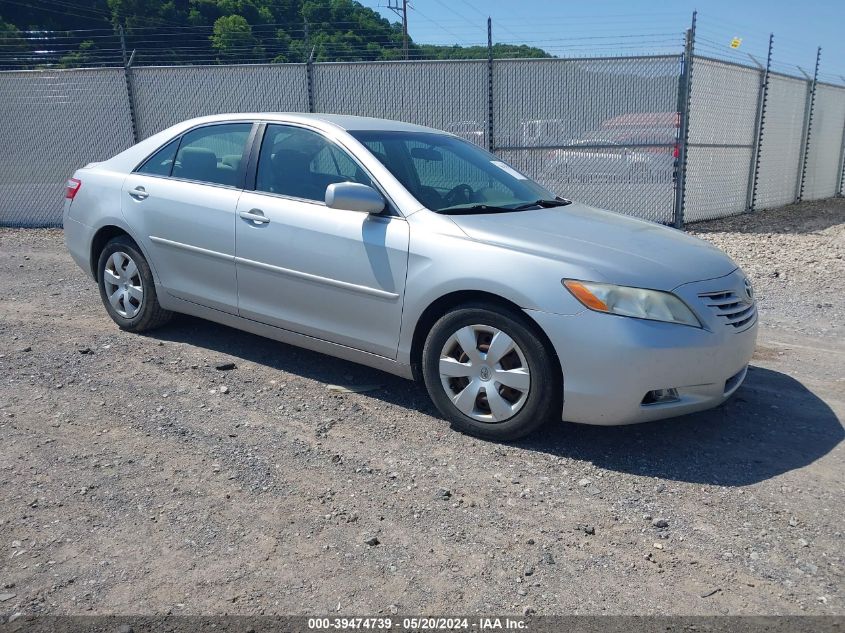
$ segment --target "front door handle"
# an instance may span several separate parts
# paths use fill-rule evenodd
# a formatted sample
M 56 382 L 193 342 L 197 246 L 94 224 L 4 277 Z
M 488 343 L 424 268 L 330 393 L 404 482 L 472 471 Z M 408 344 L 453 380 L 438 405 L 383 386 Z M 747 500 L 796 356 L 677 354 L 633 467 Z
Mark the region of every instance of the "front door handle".
M 149 193 L 146 192 L 144 186 L 138 186 L 128 192 L 130 196 L 138 200 L 143 200 L 149 197 Z
M 240 211 L 239 216 L 243 219 L 258 224 L 266 224 L 270 222 L 269 218 L 267 218 L 261 210 L 256 208 L 249 211 Z

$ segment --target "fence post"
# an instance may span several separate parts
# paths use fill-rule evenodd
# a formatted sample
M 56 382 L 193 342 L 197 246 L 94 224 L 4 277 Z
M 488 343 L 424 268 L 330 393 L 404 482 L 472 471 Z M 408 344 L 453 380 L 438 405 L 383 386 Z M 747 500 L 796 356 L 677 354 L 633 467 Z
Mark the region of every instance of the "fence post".
M 308 113 L 316 113 L 313 84 L 313 62 L 314 50 L 313 47 L 305 64 L 307 89 Z
M 673 225 L 679 229 L 683 228 L 684 220 L 685 186 L 687 162 L 687 148 L 689 132 L 689 120 L 692 66 L 694 51 L 694 44 L 697 12 L 693 11 L 691 27 L 686 31 L 684 52 L 682 56 L 682 67 L 679 79 L 678 102 L 678 115 L 677 154 L 675 162 L 675 192 Z
M 763 73 L 758 101 L 755 130 L 754 143 L 749 180 L 746 206 L 748 211 L 756 211 L 756 200 L 759 178 L 760 156 L 765 120 L 765 116 L 768 97 L 770 72 L 773 46 L 773 34 L 770 32 L 766 66 Z
M 124 75 L 126 86 L 127 100 L 130 119 L 133 142 L 137 143 L 139 139 L 137 125 L 132 70 L 132 65 L 135 55 L 134 49 L 127 60 L 127 50 L 123 25 L 118 25 L 123 64 L 124 62 Z
M 488 16 L 487 23 L 487 68 L 488 90 L 487 99 L 488 103 L 487 122 L 487 149 L 491 152 L 495 151 L 494 136 L 494 108 L 493 101 L 494 97 L 493 82 L 493 53 L 492 30 L 492 20 Z
M 845 122 L 843 122 L 843 131 L 840 152 L 839 166 L 836 191 L 835 196 L 838 197 L 843 197 L 843 186 L 845 183 Z M 844 94 L 842 98 L 845 98 Z
M 813 118 L 816 92 L 821 51 L 821 47 L 817 47 L 817 51 L 814 74 L 812 80 L 809 98 L 808 112 L 805 118 L 805 125 L 803 134 L 802 155 L 799 174 L 798 193 L 797 191 L 796 201 L 801 202 L 803 198 L 805 183 Z

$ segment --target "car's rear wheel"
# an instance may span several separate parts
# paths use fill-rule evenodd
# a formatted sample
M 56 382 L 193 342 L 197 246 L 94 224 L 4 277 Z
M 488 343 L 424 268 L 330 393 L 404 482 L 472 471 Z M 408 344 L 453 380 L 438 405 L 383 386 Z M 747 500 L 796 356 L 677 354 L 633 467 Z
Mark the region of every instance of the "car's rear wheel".
M 141 332 L 161 326 L 172 318 L 172 313 L 162 308 L 158 302 L 154 281 L 148 263 L 134 242 L 128 236 L 118 236 L 109 241 L 101 252 L 98 262 L 98 282 L 102 301 L 109 315 L 122 329 L 134 332 Z
M 482 438 L 504 441 L 514 440 L 529 434 L 549 420 L 561 418 L 561 383 L 555 357 L 546 347 L 526 317 L 512 310 L 492 304 L 480 303 L 458 307 L 440 318 L 431 329 L 423 349 L 423 375 L 428 392 L 438 409 L 457 429 Z

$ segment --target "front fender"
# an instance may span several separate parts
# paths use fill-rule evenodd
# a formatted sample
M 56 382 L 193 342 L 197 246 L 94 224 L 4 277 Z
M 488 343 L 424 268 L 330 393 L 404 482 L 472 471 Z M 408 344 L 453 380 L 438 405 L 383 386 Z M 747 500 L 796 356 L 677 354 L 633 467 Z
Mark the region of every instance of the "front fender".
M 504 299 L 524 309 L 567 315 L 577 314 L 584 309 L 561 284 L 561 278 L 577 275 L 564 264 L 532 253 L 520 251 L 471 239 L 446 216 L 423 212 L 410 217 L 410 247 L 405 297 L 400 336 L 398 358 L 400 362 L 410 362 L 414 333 L 421 317 L 428 307 L 441 298 L 452 293 L 466 291 L 484 292 Z

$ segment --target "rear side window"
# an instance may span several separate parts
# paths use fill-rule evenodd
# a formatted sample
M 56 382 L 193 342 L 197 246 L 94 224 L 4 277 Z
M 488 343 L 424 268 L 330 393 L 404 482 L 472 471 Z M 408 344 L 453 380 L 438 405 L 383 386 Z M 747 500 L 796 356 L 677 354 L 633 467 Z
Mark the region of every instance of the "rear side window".
M 236 185 L 249 135 L 252 127 L 252 123 L 234 123 L 202 127 L 188 132 L 182 137 L 171 174 L 174 178 L 181 178 L 195 181 L 232 186 Z
M 176 153 L 179 143 L 178 137 L 160 149 L 145 161 L 137 170 L 137 172 L 147 174 L 163 176 L 170 176 Z

